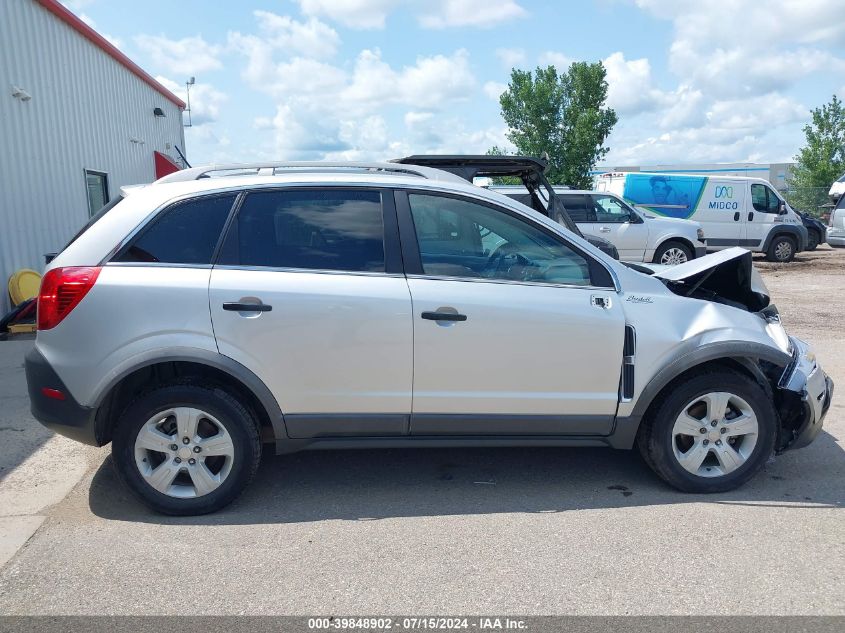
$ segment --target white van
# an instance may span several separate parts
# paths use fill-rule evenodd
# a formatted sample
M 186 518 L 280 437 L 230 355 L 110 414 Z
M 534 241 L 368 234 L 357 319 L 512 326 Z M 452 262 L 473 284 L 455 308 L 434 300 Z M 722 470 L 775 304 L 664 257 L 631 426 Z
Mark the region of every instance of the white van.
M 650 213 L 635 209 L 615 194 L 575 190 L 564 187 L 553 187 L 554 192 L 580 230 L 584 235 L 602 238 L 612 243 L 619 252 L 619 259 L 623 261 L 655 263 L 669 265 L 681 264 L 706 254 L 705 233 L 697 222 L 656 216 Z M 528 196 L 523 186 L 488 186 L 490 190 L 524 202 L 521 198 Z
M 766 253 L 769 261 L 790 262 L 796 253 L 806 249 L 808 237 L 807 230 L 797 215 L 766 180 L 745 177 L 633 172 L 613 172 L 596 177 L 596 190 L 614 193 L 641 209 L 661 216 L 694 220 L 700 223 L 706 235 L 708 250 L 718 250 L 734 246 L 741 246 L 752 251 Z

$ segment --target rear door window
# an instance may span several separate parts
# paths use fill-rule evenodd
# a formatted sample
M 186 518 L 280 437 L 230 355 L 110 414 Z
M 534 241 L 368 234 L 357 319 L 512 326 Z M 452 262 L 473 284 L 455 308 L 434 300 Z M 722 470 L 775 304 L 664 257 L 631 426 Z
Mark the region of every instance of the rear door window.
M 385 272 L 384 232 L 381 195 L 379 191 L 329 188 L 320 190 L 301 190 L 254 192 L 247 195 L 229 232 L 218 260 L 219 264 L 282 268 L 362 272 Z
M 118 254 L 114 261 L 128 263 L 165 263 L 195 265 L 206 265 L 210 264 L 226 220 L 236 197 L 235 193 L 221 196 L 205 197 L 177 203 L 161 212 L 142 231 L 133 241 Z

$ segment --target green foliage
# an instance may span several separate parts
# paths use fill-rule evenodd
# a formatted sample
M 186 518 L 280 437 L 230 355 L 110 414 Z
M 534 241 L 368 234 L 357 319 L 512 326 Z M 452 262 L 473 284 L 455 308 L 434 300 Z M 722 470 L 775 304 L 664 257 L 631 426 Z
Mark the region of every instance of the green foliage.
M 818 205 L 825 200 L 818 195 L 819 190 L 827 191 L 833 182 L 845 173 L 845 109 L 842 102 L 834 95 L 829 103 L 813 110 L 811 123 L 804 127 L 806 144 L 795 157 L 797 163 L 789 186 L 793 194 L 790 203 L 798 209 L 813 213 L 817 212 Z
M 603 144 L 618 120 L 615 111 L 605 106 L 607 91 L 606 71 L 602 63 L 574 62 L 564 74 L 559 74 L 554 66 L 538 67 L 534 73 L 513 68 L 508 90 L 500 96 L 502 115 L 509 128 L 508 138 L 521 154 L 541 157 L 545 151 L 550 157 L 546 175 L 552 184 L 565 184 L 579 188 L 590 188 L 592 180 L 588 172 L 610 151 Z M 489 153 L 501 153 L 500 148 L 492 148 Z

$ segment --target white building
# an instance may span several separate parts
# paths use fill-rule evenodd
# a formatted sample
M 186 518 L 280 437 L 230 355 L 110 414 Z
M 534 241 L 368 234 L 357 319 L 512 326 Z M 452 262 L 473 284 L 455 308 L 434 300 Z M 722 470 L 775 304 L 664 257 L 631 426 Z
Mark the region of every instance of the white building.
M 182 118 L 184 103 L 56 0 L 1 0 L 0 5 L 0 220 L 0 280 L 3 286 L 0 315 L 10 307 L 5 285 L 11 273 L 21 268 L 43 269 L 45 254 L 59 250 L 98 209 L 117 195 L 123 185 L 150 182 L 181 165 L 178 149 L 185 152 Z
M 618 172 L 678 173 L 701 175 L 744 176 L 762 178 L 767 180 L 778 190 L 782 191 L 786 189 L 794 163 L 716 163 L 714 164 L 683 164 L 640 166 L 602 166 L 590 173 L 594 175 L 613 171 Z

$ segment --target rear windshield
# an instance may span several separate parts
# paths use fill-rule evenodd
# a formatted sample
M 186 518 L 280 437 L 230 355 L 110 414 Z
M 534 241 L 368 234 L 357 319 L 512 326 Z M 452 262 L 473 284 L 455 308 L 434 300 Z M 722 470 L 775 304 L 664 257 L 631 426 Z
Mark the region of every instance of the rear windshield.
M 59 252 L 64 251 L 92 226 L 103 217 L 120 202 L 124 199 L 122 195 L 118 195 L 101 208 L 97 213 L 90 217 L 90 218 L 83 226 Z

